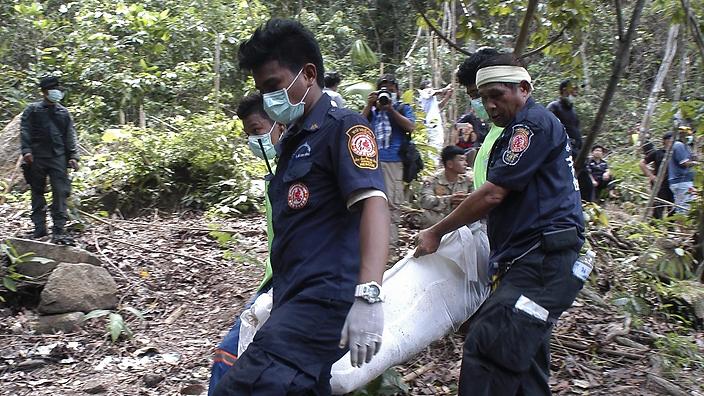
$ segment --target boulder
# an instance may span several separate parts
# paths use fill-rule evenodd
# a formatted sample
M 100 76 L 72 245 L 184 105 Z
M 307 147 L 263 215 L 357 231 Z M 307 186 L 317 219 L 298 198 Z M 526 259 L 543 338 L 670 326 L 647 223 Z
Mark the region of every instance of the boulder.
M 76 247 L 61 245 L 57 245 L 45 242 L 19 238 L 7 238 L 6 240 L 16 249 L 19 254 L 23 254 L 29 252 L 33 252 L 35 256 L 50 259 L 58 263 L 86 263 L 101 266 L 103 263 L 97 256 L 85 250 Z
M 672 288 L 672 289 L 677 296 L 690 305 L 694 314 L 699 321 L 704 321 L 704 285 L 696 281 L 687 280 L 675 283 Z
M 17 114 L 11 122 L 6 125 L 0 133 L 0 174 L 3 179 L 8 177 L 15 169 L 17 161 L 20 155 L 20 130 L 21 114 Z
M 113 278 L 104 268 L 85 263 L 73 264 L 60 263 L 49 277 L 47 282 L 42 292 L 38 311 L 43 314 L 54 314 L 80 311 L 87 312 L 98 309 L 112 309 L 116 307 L 118 301 L 116 293 L 117 286 Z
M 37 320 L 33 323 L 33 327 L 36 332 L 40 334 L 49 334 L 61 331 L 68 333 L 69 332 L 73 332 L 79 330 L 82 324 L 85 315 L 81 312 L 72 312 L 63 314 L 39 316 Z

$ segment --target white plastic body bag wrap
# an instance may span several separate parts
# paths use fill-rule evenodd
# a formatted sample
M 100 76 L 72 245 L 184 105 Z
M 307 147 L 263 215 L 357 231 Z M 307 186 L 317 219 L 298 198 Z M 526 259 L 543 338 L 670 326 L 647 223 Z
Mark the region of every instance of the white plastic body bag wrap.
M 362 387 L 373 380 L 390 367 L 407 361 L 434 341 L 457 329 L 474 313 L 489 294 L 488 264 L 489 245 L 485 227 L 477 222 L 468 227 L 463 227 L 444 236 L 437 252 L 420 258 L 406 257 L 384 273 L 382 289 L 386 297 L 384 304 L 384 329 L 380 351 L 371 361 L 357 368 L 351 366 L 349 352 L 333 365 L 331 383 L 333 394 L 345 394 Z
M 371 362 L 357 368 L 351 367 L 349 352 L 333 365 L 331 383 L 333 394 L 345 394 L 362 387 L 380 375 L 390 367 L 405 362 L 436 340 L 457 329 L 474 313 L 489 294 L 488 264 L 489 246 L 485 227 L 477 222 L 468 227 L 463 227 L 444 236 L 436 253 L 415 259 L 409 254 L 384 273 L 383 290 L 386 297 L 384 304 L 384 328 L 381 349 Z M 238 347 L 240 356 L 253 339 L 256 332 L 269 317 L 272 304 L 271 291 L 257 298 L 251 307 L 243 312 L 241 318 L 242 322 Z

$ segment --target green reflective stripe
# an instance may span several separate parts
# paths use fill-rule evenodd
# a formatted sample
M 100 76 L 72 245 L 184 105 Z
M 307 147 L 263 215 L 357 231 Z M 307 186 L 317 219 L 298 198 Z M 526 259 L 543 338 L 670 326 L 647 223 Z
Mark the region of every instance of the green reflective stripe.
M 268 180 L 265 184 L 265 212 L 267 224 L 267 232 L 268 252 L 266 262 L 265 273 L 264 277 L 257 290 L 262 289 L 267 282 L 271 279 L 273 274 L 270 259 L 270 254 L 274 235 L 272 219 L 272 211 L 271 204 L 268 197 L 268 191 L 269 183 Z
M 501 135 L 504 129 L 505 128 L 494 125 L 490 129 L 475 158 L 474 167 L 474 178 L 473 182 L 475 191 L 479 189 L 487 180 L 488 162 L 490 153 L 493 146 L 496 141 Z

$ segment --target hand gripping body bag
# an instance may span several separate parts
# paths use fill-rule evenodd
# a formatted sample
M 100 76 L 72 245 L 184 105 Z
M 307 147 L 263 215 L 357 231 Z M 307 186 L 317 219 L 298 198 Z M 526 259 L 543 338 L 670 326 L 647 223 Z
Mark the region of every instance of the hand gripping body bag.
M 371 362 L 356 368 L 351 366 L 349 352 L 333 365 L 331 384 L 333 394 L 345 394 L 362 387 L 380 375 L 388 368 L 406 361 L 424 349 L 432 342 L 441 338 L 451 331 L 456 330 L 474 313 L 489 294 L 488 264 L 489 246 L 485 226 L 475 223 L 468 227 L 463 227 L 444 236 L 436 253 L 415 259 L 410 254 L 384 273 L 383 290 L 385 295 L 384 310 L 384 329 L 381 349 Z M 239 343 L 240 356 L 252 340 L 256 332 L 269 317 L 272 301 L 270 292 L 257 298 L 251 307 L 243 312 Z
M 380 351 L 371 361 L 357 368 L 351 366 L 349 352 L 333 365 L 331 383 L 333 394 L 345 394 L 362 387 L 383 373 L 389 367 L 405 362 L 424 349 L 432 342 L 441 338 L 451 331 L 456 330 L 474 313 L 489 294 L 488 263 L 489 245 L 485 227 L 478 222 L 468 227 L 463 227 L 445 236 L 435 254 L 414 258 L 410 255 L 401 260 L 392 268 L 385 272 L 382 287 L 386 298 L 384 303 L 384 329 Z

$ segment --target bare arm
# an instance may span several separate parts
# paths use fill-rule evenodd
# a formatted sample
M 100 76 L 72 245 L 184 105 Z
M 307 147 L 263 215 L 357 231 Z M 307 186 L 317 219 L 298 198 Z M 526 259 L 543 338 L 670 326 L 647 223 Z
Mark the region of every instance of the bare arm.
M 360 240 L 361 260 L 359 278 L 359 284 L 374 281 L 381 284 L 386 263 L 388 256 L 389 228 L 390 218 L 387 201 L 383 197 L 373 196 L 362 201 L 362 211 L 360 225 Z
M 457 229 L 465 225 L 476 221 L 484 217 L 504 200 L 510 191 L 507 189 L 487 181 L 476 191 L 470 194 L 460 205 L 441 221 L 433 226 L 420 232 L 418 238 L 418 246 L 413 256 L 418 257 L 435 252 L 439 246 L 440 240 L 444 235 Z
M 655 176 L 650 168 L 644 159 L 643 159 L 639 162 L 639 166 L 643 174 L 647 177 L 652 180 L 656 177 Z
M 389 114 L 393 122 L 397 124 L 400 128 L 407 132 L 412 132 L 415 128 L 415 124 L 410 120 L 404 116 L 395 109 L 390 105 L 384 108 Z

